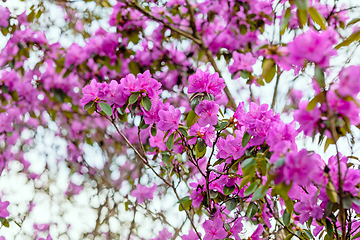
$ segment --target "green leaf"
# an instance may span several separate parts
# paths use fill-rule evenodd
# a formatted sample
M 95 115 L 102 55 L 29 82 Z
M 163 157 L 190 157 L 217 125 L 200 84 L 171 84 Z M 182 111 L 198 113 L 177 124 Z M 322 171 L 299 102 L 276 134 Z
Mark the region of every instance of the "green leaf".
M 360 230 L 358 233 L 354 235 L 351 239 L 355 239 L 360 238 Z
M 249 158 L 245 160 L 241 163 L 241 168 L 244 169 L 245 169 L 251 166 L 254 166 L 256 162 L 256 159 L 254 158 Z
M 221 122 L 219 125 L 219 121 L 218 123 L 215 127 L 215 131 L 219 131 L 225 129 L 228 124 L 228 122 Z
M 251 135 L 246 131 L 243 136 L 242 141 L 242 147 L 245 148 L 249 141 L 251 137 Z
M 283 239 L 286 240 L 291 240 L 293 236 L 293 235 L 294 234 L 290 233 Z
M 360 202 L 359 199 L 355 198 L 353 198 L 352 201 L 355 205 L 360 206 Z
M 139 67 L 137 63 L 132 61 L 131 61 L 128 66 L 131 73 L 135 75 L 139 73 Z
M 235 188 L 235 186 L 227 187 L 226 184 L 223 188 L 224 195 L 229 195 L 234 192 Z
M 308 0 L 294 0 L 293 2 L 297 7 L 298 8 L 303 10 L 307 10 L 309 6 L 309 4 Z
M 72 71 L 73 70 L 67 69 L 63 76 L 63 78 L 65 78 L 70 75 L 70 74 Z
M 140 123 L 139 126 L 140 129 L 147 129 L 150 125 L 145 123 L 144 119 L 142 118 Z
M 169 151 L 171 151 L 173 147 L 174 143 L 174 134 L 176 133 L 172 133 L 168 138 L 166 142 L 166 146 Z
M 327 186 L 326 187 L 326 193 L 330 201 L 335 202 L 333 203 L 337 203 L 338 197 L 336 190 L 334 186 L 331 182 L 328 182 Z
M 322 96 L 321 93 L 317 95 L 308 103 L 307 107 L 307 111 L 311 111 L 316 107 L 317 103 L 321 102 L 322 97 L 320 96 Z
M 231 199 L 227 201 L 226 201 L 225 205 L 228 211 L 232 211 L 233 210 L 237 207 L 238 201 L 237 199 Z
M 146 96 L 141 99 L 141 103 L 140 103 L 144 108 L 146 111 L 150 111 L 152 106 L 152 103 L 150 98 Z
M 310 231 L 306 229 L 303 229 L 303 233 L 304 231 L 305 233 L 309 239 L 314 239 L 314 237 Z
M 198 120 L 200 117 L 193 111 L 195 110 L 191 110 L 188 115 L 186 121 L 186 125 L 189 127 L 193 126 Z
M 94 101 L 91 101 L 87 103 L 84 107 L 85 110 L 89 109 L 94 103 Z
M 9 88 L 5 85 L 2 85 L 1 88 L 2 94 L 5 94 L 9 92 Z
M 330 239 L 333 239 L 334 230 L 332 224 L 329 219 L 326 219 L 325 221 L 325 225 L 327 233 L 327 235 L 328 235 Z
M 164 163 L 166 167 L 171 167 L 172 163 L 172 159 L 170 155 L 168 154 L 163 154 L 162 156 L 162 160 Z
M 244 195 L 244 196 L 248 196 L 255 192 L 255 191 L 258 186 L 259 185 L 255 182 L 252 182 L 249 187 L 245 190 Z
M 93 105 L 89 108 L 87 110 L 89 114 L 93 114 L 96 110 L 96 105 L 95 104 Z
M 274 60 L 272 59 L 264 59 L 262 65 L 262 69 L 263 71 L 261 77 L 263 79 L 268 83 L 270 83 L 274 77 L 276 72 L 276 64 Z
M 294 205 L 293 201 L 289 198 L 286 200 L 284 200 L 287 212 L 290 214 L 292 214 L 294 209 L 293 210 Z
M 189 196 L 186 196 L 181 199 L 176 202 L 180 204 L 183 203 L 184 203 L 190 200 Z
M 263 185 L 259 187 L 254 193 L 252 197 L 252 201 L 257 201 L 255 200 L 261 199 L 265 197 L 268 190 L 268 189 L 269 188 L 264 185 Z
M 334 205 L 335 204 L 331 201 L 328 201 L 325 208 L 323 217 L 324 219 L 329 216 L 331 212 Z
M 155 137 L 157 133 L 157 129 L 155 125 L 154 124 L 151 128 L 151 135 Z
M 325 153 L 330 144 L 334 144 L 334 143 L 332 138 L 327 138 L 327 141 L 326 139 L 324 147 L 324 151 Z
M 6 220 L 2 223 L 4 227 L 5 226 L 6 228 L 10 228 L 8 227 L 10 226 L 8 221 L 5 219 Z
M 315 79 L 321 88 L 324 88 L 325 86 L 325 75 L 323 69 L 321 69 L 317 64 L 315 67 L 315 71 L 314 75 Z
M 313 21 L 319 25 L 323 30 L 326 30 L 326 24 L 325 26 L 326 21 L 324 17 L 323 17 L 321 13 L 318 12 L 315 8 L 311 7 L 309 9 L 310 18 L 311 17 Z
M 353 25 L 360 21 L 360 18 L 355 18 L 350 21 L 349 22 L 346 26 L 347 29 L 348 27 Z
M 119 117 L 120 121 L 125 122 L 127 122 L 128 113 L 127 115 L 126 111 L 124 114 L 120 114 L 118 111 L 118 119 Z
M 307 22 L 308 16 L 307 11 L 299 8 L 297 11 L 297 15 L 300 23 L 300 28 L 302 28 Z
M 194 97 L 191 101 L 190 105 L 192 110 L 196 111 L 195 110 L 195 108 L 200 102 L 201 97 L 199 96 L 195 96 L 197 97 Z
M 352 201 L 351 196 L 347 195 L 343 200 L 343 203 L 344 209 L 350 209 L 352 204 Z
M 280 28 L 280 34 L 282 35 L 284 34 L 287 27 L 288 27 L 291 16 L 291 8 L 287 8 L 284 15 L 282 17 Z
M 181 127 L 180 126 L 178 130 L 182 133 L 184 137 L 187 137 L 188 135 L 187 129 L 186 131 L 185 129 Z
M 197 139 L 196 147 L 197 151 L 202 152 L 206 149 L 207 146 L 204 140 L 200 138 Z
M 129 98 L 129 104 L 134 104 L 138 99 L 140 95 L 140 93 L 138 92 L 136 92 L 132 94 Z
M 356 32 L 352 34 L 345 40 L 341 43 L 336 46 L 335 45 L 335 49 L 340 49 L 341 47 L 350 45 L 351 43 L 360 39 L 360 31 L 356 31 Z
M 202 158 L 206 153 L 206 149 L 205 147 L 203 151 L 198 151 L 200 150 L 196 149 L 196 157 L 198 158 Z
M 248 29 L 246 25 L 245 24 L 241 24 L 239 28 L 241 34 L 244 35 L 246 34 Z
M 239 188 L 242 189 L 245 185 L 251 181 L 252 177 L 253 176 L 244 176 L 242 180 Z
M 247 210 L 247 216 L 250 220 L 258 211 L 258 208 L 256 204 L 252 202 L 251 202 L 248 207 Z
M 108 104 L 104 102 L 101 102 L 97 104 L 99 105 L 99 106 L 107 115 L 111 116 L 113 114 L 112 109 Z
M 283 217 L 283 221 L 286 227 L 287 226 L 290 224 L 291 217 L 291 213 L 290 215 L 285 209 L 284 212 Z
M 122 72 L 121 71 L 122 66 L 122 62 L 121 58 L 117 58 L 115 66 L 115 71 L 118 73 Z

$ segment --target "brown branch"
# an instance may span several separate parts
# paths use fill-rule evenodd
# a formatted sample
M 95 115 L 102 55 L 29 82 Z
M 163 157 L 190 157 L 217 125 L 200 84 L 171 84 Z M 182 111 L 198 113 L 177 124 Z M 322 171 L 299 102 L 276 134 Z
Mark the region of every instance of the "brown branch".
M 147 11 L 139 5 L 136 1 L 130 0 L 131 1 L 125 0 L 121 0 L 122 2 L 126 4 L 130 7 L 137 10 L 143 14 L 147 17 L 159 23 L 160 23 L 166 27 L 179 34 L 190 39 L 196 43 L 201 45 L 201 41 L 198 39 L 194 37 L 189 33 L 173 26 L 163 21 L 165 20 L 158 18 Z

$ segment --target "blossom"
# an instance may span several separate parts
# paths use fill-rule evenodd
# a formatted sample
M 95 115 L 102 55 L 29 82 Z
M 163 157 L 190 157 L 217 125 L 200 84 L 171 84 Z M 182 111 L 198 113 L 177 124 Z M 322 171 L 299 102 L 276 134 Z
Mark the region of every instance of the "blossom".
M 179 126 L 181 115 L 181 113 L 179 109 L 176 109 L 172 106 L 171 105 L 167 111 L 163 110 L 160 110 L 159 113 L 160 120 L 157 126 L 161 131 L 167 131 L 171 129 L 177 129 Z
M 8 19 L 10 16 L 10 12 L 8 8 L 6 6 L 5 8 L 1 6 L 0 7 L 0 17 L 1 15 L 0 22 L 0 27 L 8 27 L 9 24 Z
M 259 224 L 257 228 L 251 236 L 251 239 L 254 240 L 258 240 L 262 239 L 260 237 L 262 234 L 264 230 L 264 228 L 262 224 Z
M 198 240 L 199 238 L 197 234 L 195 233 L 193 229 L 190 230 L 188 235 L 183 235 L 181 236 L 182 240 Z M 199 233 L 200 235 L 201 237 L 201 233 Z
M 215 128 L 212 126 L 204 127 L 200 127 L 198 123 L 196 123 L 190 128 L 189 133 L 190 135 L 195 136 L 202 138 L 205 142 L 207 146 L 212 147 L 214 139 L 216 138 L 215 133 Z M 189 139 L 188 142 L 191 146 L 192 145 L 196 143 L 197 138 L 191 138 L 193 139 Z
M 80 185 L 75 184 L 71 182 L 70 183 L 65 193 L 68 196 L 74 195 L 78 195 L 83 189 L 84 188 Z
M 292 42 L 288 43 L 289 55 L 289 61 L 294 65 L 300 68 L 304 66 L 304 61 L 309 61 L 318 64 L 320 68 L 325 68 L 329 66 L 329 61 L 331 57 L 337 54 L 336 50 L 334 50 L 332 46 L 338 41 L 334 37 L 338 35 L 334 30 L 329 28 L 328 30 L 323 31 L 320 33 L 314 30 L 310 30 L 294 38 Z
M 127 99 L 123 92 L 123 86 L 116 81 L 114 80 L 112 80 L 108 86 L 108 90 L 107 94 L 104 98 L 104 100 L 106 100 L 109 105 L 115 104 L 117 108 L 118 107 L 122 107 L 125 103 Z
M 233 58 L 234 60 L 233 64 L 228 67 L 230 73 L 233 74 L 240 70 L 245 70 L 250 72 L 254 71 L 253 70 L 252 66 L 256 63 L 256 58 L 253 57 L 252 53 L 249 52 L 245 54 L 238 53 L 236 50 L 233 54 Z
M 223 227 L 223 222 L 220 218 L 216 218 L 214 221 L 208 220 L 205 221 L 202 225 L 206 233 L 204 239 L 202 240 L 207 240 L 222 239 L 226 237 L 227 235 L 227 233 Z
M 155 148 L 156 147 L 157 147 L 162 150 L 165 151 L 167 150 L 167 148 L 164 141 L 163 142 L 164 136 L 165 134 L 161 131 L 157 131 L 157 132 L 156 136 L 154 136 L 150 135 L 149 143 L 151 147 Z M 150 129 L 149 130 L 150 132 Z
M 222 93 L 221 92 L 225 85 L 224 81 L 221 77 L 220 79 L 218 73 L 211 74 L 208 72 L 204 72 L 200 69 L 198 69 L 195 74 L 190 76 L 189 79 L 190 86 L 188 88 L 188 93 L 205 92 L 211 94 L 215 96 Z
M 163 230 L 159 232 L 159 234 L 156 238 L 150 239 L 153 240 L 167 240 L 172 238 L 172 234 L 165 228 Z
M 10 132 L 14 130 L 11 124 L 12 122 L 12 117 L 5 113 L 0 113 L 0 133 L 5 132 Z
M 233 235 L 235 239 L 236 240 L 240 240 L 239 234 L 242 230 L 243 226 L 242 222 L 242 218 L 237 218 L 234 222 L 232 227 L 231 227 L 230 231 Z
M 212 125 L 216 125 L 218 121 L 217 112 L 218 114 L 219 109 L 219 105 L 218 105 L 213 101 L 204 100 L 198 104 L 195 108 L 195 113 L 201 118 L 198 120 L 198 124 L 201 126 L 205 126 L 208 124 Z
M 138 81 L 138 83 L 140 90 L 144 90 L 146 91 L 149 98 L 156 98 L 161 92 L 161 83 L 156 80 L 152 78 L 149 70 L 148 70 L 143 73 L 144 74 L 139 74 L 137 75 Z
M 1 218 L 5 218 L 9 216 L 9 212 L 8 212 L 7 208 L 9 205 L 10 204 L 9 201 L 2 201 L 0 198 L 0 216 Z
M 294 111 L 294 120 L 295 120 L 300 123 L 300 127 L 298 130 L 299 132 L 304 131 L 304 135 L 312 136 L 313 133 L 318 121 L 319 121 L 321 114 L 321 110 L 317 107 L 316 107 L 310 111 L 307 110 L 308 101 L 301 101 L 299 105 L 299 109 Z
M 300 201 L 295 203 L 294 206 L 294 210 L 298 213 L 300 213 L 299 220 L 302 224 L 307 221 L 310 217 L 312 217 L 316 219 L 321 219 L 323 216 L 323 211 L 319 205 L 317 205 L 317 201 L 318 199 L 316 195 L 317 193 L 317 188 L 313 186 L 312 187 L 308 189 L 309 194 L 303 193 L 301 193 L 300 197 Z
M 84 106 L 91 101 L 95 101 L 98 97 L 99 99 L 103 98 L 106 94 L 105 94 L 107 86 L 107 84 L 106 83 L 102 84 L 97 82 L 96 80 L 92 80 L 89 85 L 85 86 L 82 90 L 82 92 L 84 95 L 80 101 L 80 105 L 83 106 Z
M 137 198 L 137 202 L 140 204 L 144 202 L 147 198 L 147 200 L 151 200 L 153 199 L 153 195 L 154 193 L 157 189 L 157 185 L 155 184 L 151 187 L 146 187 L 142 185 L 138 184 L 135 190 L 132 191 L 130 195 Z
M 303 149 L 298 152 L 294 152 L 287 154 L 283 170 L 283 176 L 287 185 L 292 181 L 300 185 L 309 185 L 312 180 L 316 179 L 321 174 L 320 163 L 316 154 L 308 155 L 307 149 Z

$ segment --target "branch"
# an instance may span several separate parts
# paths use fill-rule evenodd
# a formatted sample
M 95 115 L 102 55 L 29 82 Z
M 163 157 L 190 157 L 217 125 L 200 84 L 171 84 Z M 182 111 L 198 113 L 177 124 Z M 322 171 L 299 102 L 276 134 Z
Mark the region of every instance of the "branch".
M 137 10 L 143 14 L 147 17 L 159 23 L 160 23 L 166 27 L 179 34 L 190 39 L 196 43 L 199 44 L 201 44 L 201 40 L 198 39 L 194 37 L 189 33 L 173 26 L 165 22 L 162 19 L 158 18 L 147 11 L 143 8 L 136 2 L 133 0 L 127 1 L 129 0 L 122 0 L 120 1 L 126 4 L 130 7 Z

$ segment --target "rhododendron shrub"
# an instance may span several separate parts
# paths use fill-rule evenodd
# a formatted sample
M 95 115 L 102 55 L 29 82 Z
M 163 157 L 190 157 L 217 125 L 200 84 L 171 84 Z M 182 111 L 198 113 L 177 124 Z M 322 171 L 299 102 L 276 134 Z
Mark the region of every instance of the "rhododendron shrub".
M 203 240 L 226 239 L 355 239 L 360 237 L 360 178 L 358 145 L 360 124 L 359 81 L 360 66 L 354 62 L 360 37 L 358 6 L 314 0 L 241 0 L 93 1 L 42 1 L 21 14 L 5 4 L 0 7 L 0 25 L 5 44 L 0 53 L 0 175 L 0 186 L 12 185 L 11 177 L 23 179 L 33 188 L 31 199 L 13 200 L 17 187 L 0 188 L 0 239 L 164 239 Z M 52 219 L 44 220 L 36 210 L 42 208 L 44 195 L 50 198 Z M 75 227 L 71 219 L 84 200 L 88 201 L 86 215 L 80 215 L 81 227 Z M 55 8 L 65 22 L 55 22 L 51 13 Z M 59 36 L 50 30 L 52 25 L 61 29 Z

